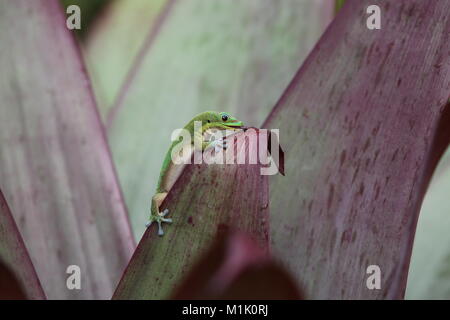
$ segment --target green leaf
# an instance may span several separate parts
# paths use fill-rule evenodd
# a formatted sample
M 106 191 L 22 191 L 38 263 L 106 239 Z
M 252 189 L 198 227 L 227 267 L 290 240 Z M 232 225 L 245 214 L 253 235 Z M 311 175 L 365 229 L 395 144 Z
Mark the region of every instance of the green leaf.
M 89 72 L 100 113 L 105 118 L 108 111 L 112 106 L 121 86 L 124 82 L 128 73 L 133 73 L 131 69 L 140 49 L 144 46 L 150 45 L 159 24 L 164 17 L 166 0 L 118 0 L 111 3 L 103 13 L 97 18 L 95 24 L 90 28 L 82 48 Z
M 47 297 L 51 299 L 80 298 L 110 298 L 135 246 L 102 127 L 73 36 L 66 27 L 65 17 L 57 0 L 13 1 L 0 1 L 0 36 L 1 50 L 0 69 L 2 74 L 0 81 L 0 185 L 9 204 Z M 81 268 L 82 290 L 69 290 L 66 286 L 68 265 L 77 265 Z
M 450 109 L 446 104 L 450 93 L 449 78 L 450 74 L 449 1 L 385 1 L 379 3 L 382 14 L 382 30 L 369 30 L 362 15 L 371 1 L 348 0 L 299 71 L 263 127 L 280 129 L 280 138 L 286 154 L 286 177 L 275 176 L 270 181 L 271 234 L 274 252 L 298 279 L 304 280 L 305 296 L 315 299 L 395 299 L 403 297 L 417 218 L 425 190 L 437 160 L 449 142 L 450 132 L 448 124 Z M 366 272 L 370 265 L 379 265 L 381 273 L 381 290 L 369 290 L 366 285 L 369 276 Z
M 278 1 L 266 0 L 220 1 L 185 0 L 175 1 L 161 26 L 157 35 L 141 53 L 134 67 L 135 73 L 124 86 L 116 104 L 109 114 L 108 131 L 109 139 L 130 214 L 133 230 L 137 240 L 142 235 L 151 196 L 155 189 L 163 158 L 170 144 L 170 133 L 177 128 L 181 128 L 198 113 L 208 110 L 228 111 L 249 125 L 259 125 L 274 105 L 300 65 L 333 16 L 334 6 L 332 1 L 304 1 L 292 0 Z
M 234 145 L 231 141 L 227 150 L 227 164 L 187 164 L 183 171 L 161 206 L 161 210 L 168 208 L 173 221 L 171 225 L 164 225 L 165 233 L 164 237 L 158 237 L 155 225 L 147 229 L 138 246 L 114 295 L 114 299 L 167 299 L 194 264 L 207 250 L 217 231 L 228 226 L 248 233 L 264 251 L 268 250 L 269 243 L 268 208 L 268 175 L 261 175 L 259 164 L 235 164 L 233 155 Z M 255 144 L 244 145 L 237 142 L 235 155 L 248 152 L 247 156 L 257 151 Z M 257 135 L 253 132 L 249 132 L 244 135 L 251 139 Z
M 448 161 L 450 152 L 447 153 L 445 161 L 441 162 L 438 169 L 436 169 L 433 181 L 428 189 L 421 209 L 414 242 L 413 252 L 409 269 L 408 281 L 406 295 L 406 299 L 450 299 L 450 252 L 449 248 L 450 238 L 450 204 L 449 200 L 450 180 L 450 171 L 448 167 Z
M 277 264 L 248 237 L 242 233 L 227 230 L 226 232 L 220 232 L 215 242 L 205 255 L 198 262 L 185 278 L 171 298 L 184 300 L 193 299 L 203 300 L 208 299 L 231 300 L 259 300 L 264 299 L 277 300 L 281 299 L 285 300 L 300 299 L 301 295 L 292 278 Z
M 21 299 L 25 298 L 32 299 L 45 299 L 45 295 L 42 288 L 21 236 L 2 193 L 0 189 L 0 300 L 7 299 Z

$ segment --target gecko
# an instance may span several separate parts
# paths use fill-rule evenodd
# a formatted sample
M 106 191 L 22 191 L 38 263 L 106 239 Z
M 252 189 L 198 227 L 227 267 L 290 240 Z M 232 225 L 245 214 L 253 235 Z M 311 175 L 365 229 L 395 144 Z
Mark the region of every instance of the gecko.
M 191 144 L 188 146 L 190 154 L 195 151 L 203 151 L 210 147 L 214 147 L 217 151 L 221 149 L 226 149 L 226 142 L 225 138 L 211 141 L 206 141 L 204 135 L 211 130 L 231 130 L 236 131 L 244 128 L 243 122 L 238 120 L 229 114 L 225 112 L 206 111 L 197 115 L 183 128 L 189 132 Z M 163 222 L 168 223 L 172 223 L 172 219 L 166 217 L 169 212 L 168 208 L 160 212 L 160 207 L 173 185 L 180 175 L 184 166 L 185 165 L 175 164 L 172 159 L 172 151 L 180 142 L 180 135 L 171 145 L 165 156 L 162 166 L 155 193 L 151 201 L 151 212 L 149 220 L 146 224 L 147 229 L 155 221 L 158 225 L 158 235 L 163 237 L 164 233 L 161 225 Z M 194 131 L 195 121 L 201 121 L 201 130 Z M 201 150 L 196 150 L 197 146 L 201 146 Z

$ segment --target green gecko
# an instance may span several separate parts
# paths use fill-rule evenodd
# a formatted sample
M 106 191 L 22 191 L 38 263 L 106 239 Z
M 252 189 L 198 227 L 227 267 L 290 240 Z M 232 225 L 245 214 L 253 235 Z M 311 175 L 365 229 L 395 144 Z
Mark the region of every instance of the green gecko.
M 204 136 L 208 130 L 238 130 L 243 129 L 243 122 L 236 119 L 227 113 L 223 112 L 206 111 L 194 117 L 184 128 L 189 132 L 191 138 L 190 151 L 190 155 L 194 150 L 199 151 L 194 148 L 201 145 L 201 152 L 207 148 L 214 147 L 217 151 L 221 149 L 226 149 L 226 143 L 225 138 L 211 141 L 205 141 Z M 164 233 L 161 224 L 165 222 L 170 224 L 173 220 L 165 217 L 169 212 L 168 208 L 161 212 L 159 208 L 177 179 L 181 173 L 182 169 L 184 165 L 175 164 L 172 159 L 172 149 L 181 142 L 179 136 L 171 145 L 167 153 L 163 162 L 155 194 L 152 198 L 151 205 L 151 213 L 149 221 L 146 225 L 147 228 L 155 221 L 158 225 L 158 233 L 161 237 Z M 202 125 L 200 130 L 194 131 L 194 121 L 201 121 Z

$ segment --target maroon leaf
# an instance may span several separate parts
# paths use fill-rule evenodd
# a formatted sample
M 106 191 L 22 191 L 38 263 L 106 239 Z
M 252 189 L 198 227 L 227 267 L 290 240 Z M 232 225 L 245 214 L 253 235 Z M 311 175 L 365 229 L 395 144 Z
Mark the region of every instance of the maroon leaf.
M 402 298 L 404 294 L 411 251 L 418 214 L 427 185 L 436 162 L 449 141 L 450 132 L 448 124 L 450 110 L 447 104 L 450 94 L 450 1 L 422 1 L 400 0 L 377 2 L 381 9 L 382 30 L 369 30 L 366 25 L 366 9 L 373 1 L 348 0 L 299 71 L 267 120 L 264 127 L 280 129 L 280 137 L 286 152 L 286 177 L 275 176 L 270 183 L 271 222 L 274 251 L 298 279 L 305 280 L 305 295 L 312 298 L 361 299 Z M 381 289 L 369 290 L 366 284 L 368 278 L 367 267 L 375 264 L 381 269 Z
M 11 213 L 0 189 L 0 300 L 5 299 L 45 299 L 45 295 L 38 279 L 34 268 Z
M 268 176 L 260 174 L 260 164 L 249 164 L 249 160 L 245 164 L 187 164 L 160 209 L 169 209 L 170 215 L 174 222 L 170 225 L 165 225 L 166 234 L 162 237 L 158 237 L 155 225 L 146 230 L 114 295 L 115 299 L 155 299 L 168 298 L 199 257 L 206 252 L 214 238 L 217 230 L 228 226 L 235 227 L 249 234 L 263 250 L 267 251 L 269 244 L 268 231 Z M 244 144 L 242 139 L 235 141 L 229 138 L 230 144 L 226 152 L 227 163 L 235 162 L 235 156 L 244 154 L 248 158 L 257 152 L 257 145 L 250 143 Z M 250 140 L 264 134 L 249 129 L 245 134 L 240 132 L 236 137 L 246 137 Z
M 22 288 L 18 280 L 15 276 L 7 267 L 3 265 L 0 260 L 0 300 L 22 300 L 26 299 L 25 293 L 24 293 Z
M 171 298 L 175 299 L 300 299 L 300 294 L 293 280 L 287 273 L 270 259 L 266 252 L 261 250 L 246 234 L 226 230 L 223 234 L 219 234 L 215 242 L 209 250 L 194 267 Z

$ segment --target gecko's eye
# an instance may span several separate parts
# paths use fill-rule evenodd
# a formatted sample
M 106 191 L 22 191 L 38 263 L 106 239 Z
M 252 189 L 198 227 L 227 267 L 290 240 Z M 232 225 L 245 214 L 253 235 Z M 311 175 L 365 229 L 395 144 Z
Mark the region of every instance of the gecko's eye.
M 225 123 L 228 119 L 228 115 L 224 114 L 223 116 L 222 114 L 222 119 Z

